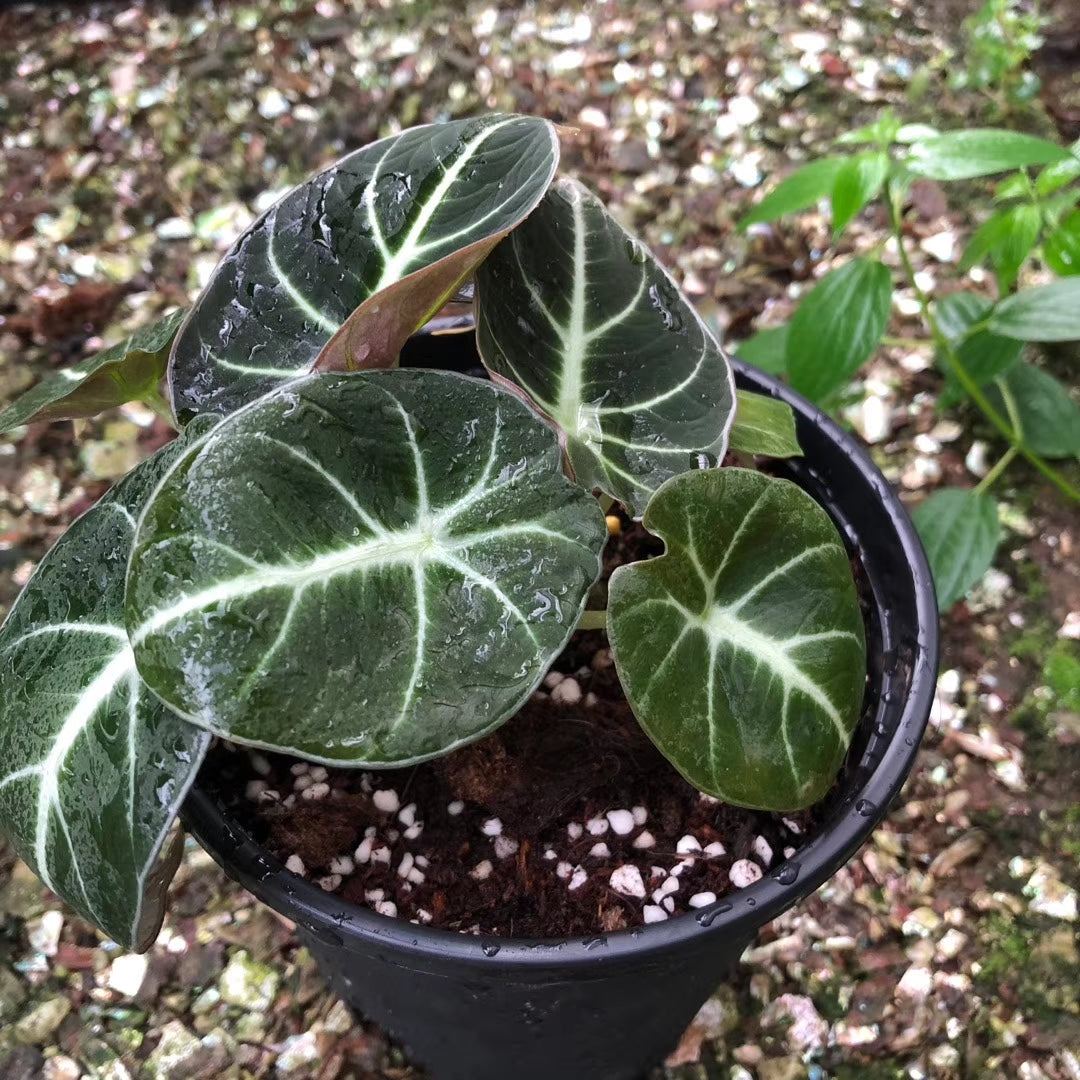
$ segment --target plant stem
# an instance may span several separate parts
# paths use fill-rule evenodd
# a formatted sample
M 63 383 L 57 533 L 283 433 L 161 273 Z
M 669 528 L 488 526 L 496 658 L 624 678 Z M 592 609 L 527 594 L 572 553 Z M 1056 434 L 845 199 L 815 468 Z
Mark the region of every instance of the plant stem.
M 916 273 L 904 240 L 902 216 L 894 190 L 890 186 L 885 193 L 900 257 L 907 277 L 919 303 L 923 318 L 931 333 L 935 345 L 948 364 L 957 381 L 987 419 L 1014 448 L 1067 497 L 1080 503 L 1080 491 L 1038 455 L 1027 447 L 1011 426 L 990 403 L 975 380 L 960 361 L 952 344 L 944 334 L 930 305 L 929 297 L 916 281 Z
M 577 629 L 582 630 L 606 630 L 607 624 L 607 613 L 606 609 L 589 609 L 584 612 L 578 625 Z
M 154 387 L 153 389 L 144 393 L 141 399 L 157 416 L 163 420 L 173 429 L 177 429 L 177 424 L 170 406 L 158 388 Z
M 1007 451 L 975 487 L 975 493 L 980 494 L 987 490 L 999 477 L 1019 452 L 1017 446 L 1013 445 Z

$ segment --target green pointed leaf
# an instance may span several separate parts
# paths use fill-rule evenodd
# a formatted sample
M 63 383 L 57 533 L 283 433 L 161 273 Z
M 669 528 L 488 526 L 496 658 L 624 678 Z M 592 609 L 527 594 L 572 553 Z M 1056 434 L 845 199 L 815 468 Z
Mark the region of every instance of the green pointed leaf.
M 0 412 L 0 434 L 32 421 L 63 420 L 91 417 L 107 409 L 135 400 L 157 399 L 159 382 L 164 377 L 168 351 L 186 312 L 179 310 L 150 325 L 137 330 L 122 342 L 85 359 L 71 368 L 58 371 L 44 380 Z
M 1056 163 L 1050 165 L 1041 171 L 1035 182 L 1035 189 L 1038 195 L 1045 196 L 1060 190 L 1080 177 L 1080 159 L 1070 153 L 1070 156 Z
M 831 194 L 838 173 L 848 159 L 845 155 L 824 158 L 801 167 L 780 183 L 757 204 L 739 223 L 739 229 L 744 230 L 752 224 L 773 221 L 787 214 L 794 213 L 812 206 Z
M 353 152 L 289 193 L 248 229 L 221 262 L 177 338 L 169 368 L 174 407 L 181 414 L 206 411 L 225 414 L 318 364 L 324 367 L 391 366 L 404 340 L 431 316 L 494 244 L 533 209 L 551 181 L 559 156 L 553 125 L 539 119 L 495 114 L 473 119 L 413 128 Z
M 941 331 L 949 341 L 955 345 L 959 343 L 970 334 L 976 325 L 988 319 L 993 307 L 993 302 L 988 298 L 972 292 L 961 291 L 949 294 L 937 301 L 934 307 L 934 313 Z
M 1069 388 L 1049 373 L 1028 363 L 1021 363 L 1012 367 L 986 391 L 989 399 L 1002 416 L 1012 415 L 1005 403 L 1003 392 L 1008 394 L 1020 424 L 1024 443 L 1035 453 L 1048 458 L 1062 458 L 1080 455 L 1080 406 L 1070 395 Z
M 794 412 L 788 404 L 778 399 L 761 394 L 740 390 L 737 393 L 737 407 L 735 421 L 731 429 L 730 448 L 748 453 L 781 458 L 785 457 L 800 456 L 802 452 L 797 439 Z
M 139 679 L 123 622 L 124 576 L 138 512 L 154 485 L 184 445 L 177 441 L 142 464 L 73 525 L 42 560 L 0 630 L 0 825 L 19 853 L 46 885 L 127 949 L 143 950 L 153 942 L 162 921 L 164 892 L 180 852 L 161 854 L 175 816 L 209 744 L 208 735 L 175 717 L 153 697 Z
M 786 368 L 788 340 L 790 324 L 784 324 L 780 326 L 759 331 L 751 337 L 732 346 L 740 360 L 770 374 L 783 374 Z
M 1068 149 L 1032 135 L 996 129 L 970 129 L 945 133 L 913 143 L 906 163 L 909 169 L 918 175 L 938 180 L 969 179 L 1029 166 L 1051 164 L 1071 157 Z
M 1080 211 L 1071 214 L 1046 237 L 1043 244 L 1043 255 L 1048 266 L 1057 274 L 1063 277 L 1080 275 Z
M 936 312 L 938 323 L 946 337 L 953 343 L 959 360 L 978 385 L 983 386 L 1008 370 L 1022 359 L 1024 346 L 1022 342 L 995 334 L 988 330 L 978 328 L 990 315 L 994 306 L 989 299 L 972 293 L 961 292 L 948 295 L 936 304 Z M 967 393 L 956 379 L 949 364 L 939 355 L 937 360 L 946 382 L 939 399 L 939 406 L 946 408 L 966 398 Z
M 943 611 L 950 607 L 978 582 L 993 563 L 1000 537 L 996 503 L 992 496 L 969 489 L 944 488 L 934 492 L 913 511 L 912 516 L 923 543 L 936 584 L 939 605 Z
M 997 305 L 990 320 L 990 329 L 999 334 L 1023 341 L 1063 341 L 1080 340 L 1080 278 L 1074 277 L 1023 290 L 1006 298 Z
M 998 183 L 994 190 L 994 201 L 1004 201 L 1012 199 L 1030 199 L 1030 182 L 1025 173 L 1014 173 Z
M 616 568 L 609 584 L 609 638 L 620 679 L 636 717 L 664 755 L 699 789 L 732 803 L 779 811 L 811 805 L 827 792 L 841 764 L 859 716 L 866 674 L 865 635 L 848 556 L 831 519 L 808 495 L 789 482 L 747 470 L 728 468 L 685 474 L 668 482 L 649 503 L 644 525 L 666 542 L 664 556 Z
M 699 465 L 699 458 L 722 459 L 734 410 L 734 380 L 726 358 L 707 327 L 653 255 L 624 231 L 596 197 L 573 181 L 559 181 L 547 194 L 536 211 L 494 251 L 477 272 L 478 344 L 485 366 L 497 377 L 517 386 L 564 432 L 567 455 L 578 481 L 587 488 L 598 488 L 640 515 L 653 491 L 671 476 Z
M 830 273 L 802 300 L 791 321 L 787 347 L 787 370 L 794 388 L 814 401 L 820 401 L 847 381 L 876 349 L 887 326 L 892 296 L 892 280 L 888 269 L 875 260 L 856 258 Z
M 1021 267 L 1037 243 L 1041 229 L 1041 215 L 1039 209 L 1028 202 L 994 214 L 976 231 L 963 255 L 959 268 L 963 271 L 988 258 L 995 269 L 1000 292 L 1007 294 L 1015 283 Z
M 194 723 L 237 741 L 336 763 L 393 767 L 434 757 L 494 730 L 527 699 L 573 631 L 598 572 L 606 528 L 597 501 L 565 477 L 554 432 L 518 397 L 487 382 L 434 371 L 395 370 L 310 376 L 283 387 L 226 419 L 197 449 L 182 457 L 157 490 L 141 518 L 129 575 L 126 615 L 140 673 L 156 694 Z
M 936 129 L 926 124 L 914 123 L 901 126 L 895 135 L 895 141 L 902 144 L 908 145 L 937 137 L 941 133 Z
M 857 155 L 845 163 L 836 176 L 831 194 L 834 236 L 838 237 L 850 221 L 873 199 L 880 193 L 888 173 L 890 160 L 885 152 L 879 151 Z

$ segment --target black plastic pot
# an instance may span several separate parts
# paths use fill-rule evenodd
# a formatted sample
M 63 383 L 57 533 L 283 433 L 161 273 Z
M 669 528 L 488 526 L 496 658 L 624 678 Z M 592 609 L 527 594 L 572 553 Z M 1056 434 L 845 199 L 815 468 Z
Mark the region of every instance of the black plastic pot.
M 183 815 L 188 828 L 231 877 L 296 924 L 335 991 L 361 1014 L 381 1025 L 440 1080 L 638 1080 L 670 1051 L 701 1004 L 732 970 L 759 928 L 817 888 L 848 861 L 884 816 L 912 766 L 935 691 L 938 615 L 930 572 L 912 523 L 885 480 L 856 442 L 820 411 L 769 376 L 736 364 L 738 385 L 784 399 L 795 409 L 804 457 L 785 466 L 785 472 L 829 510 L 862 564 L 870 591 L 868 703 L 839 793 L 834 795 L 825 825 L 805 847 L 759 882 L 710 908 L 647 927 L 584 939 L 536 940 L 482 938 L 420 927 L 353 906 L 286 871 L 198 785 L 188 798 Z M 467 370 L 477 364 L 472 334 L 414 338 L 404 362 Z

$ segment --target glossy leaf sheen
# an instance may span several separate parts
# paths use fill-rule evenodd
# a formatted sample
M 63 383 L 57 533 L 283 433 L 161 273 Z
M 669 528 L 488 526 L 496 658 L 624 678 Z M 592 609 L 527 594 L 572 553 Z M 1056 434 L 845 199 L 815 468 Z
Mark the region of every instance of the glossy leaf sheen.
M 1000 387 L 1009 394 L 1019 420 L 1024 443 L 1036 453 L 1049 458 L 1065 458 L 1080 454 L 1080 406 L 1070 395 L 1068 387 L 1049 373 L 1026 363 L 1020 363 L 1011 368 L 987 390 L 988 397 L 1003 417 L 1008 415 Z
M 795 485 L 748 470 L 728 468 L 682 475 L 668 482 L 651 501 L 643 524 L 667 544 L 663 557 L 616 568 L 609 585 L 609 637 L 620 679 L 636 717 L 659 748 L 693 785 L 728 802 L 772 810 L 789 810 L 812 804 L 826 794 L 844 757 L 860 711 L 866 672 L 865 636 L 847 553 L 828 514 Z
M 44 558 L 13 607 L 0 633 L 0 822 L 19 853 L 46 885 L 126 948 L 147 949 L 161 924 L 165 883 L 155 869 L 162 844 L 206 750 L 209 736 L 167 712 L 139 680 L 123 622 L 124 576 L 139 507 L 182 445 L 175 442 L 144 463 L 71 526 Z
M 574 182 L 558 181 L 535 212 L 494 251 L 477 271 L 478 343 L 483 362 L 494 375 L 519 387 L 563 432 L 569 461 L 580 484 L 598 488 L 640 515 L 652 493 L 669 477 L 699 465 L 702 455 L 713 465 L 723 456 L 734 411 L 733 372 L 716 340 L 652 254 L 624 231 L 592 194 Z
M 751 225 L 775 220 L 787 214 L 799 211 L 814 205 L 831 194 L 836 178 L 848 157 L 837 156 L 824 158 L 801 167 L 781 182 L 758 203 L 739 223 L 739 228 L 744 229 Z
M 990 320 L 990 329 L 999 334 L 1023 341 L 1059 341 L 1080 340 L 1080 278 L 1072 277 L 1066 279 L 1023 290 L 1001 301 L 997 306 Z
M 107 409 L 157 393 L 158 384 L 165 374 L 168 351 L 186 312 L 179 310 L 148 326 L 137 330 L 122 342 L 48 377 L 19 398 L 0 413 L 0 434 L 32 421 L 64 420 L 91 417 Z
M 993 129 L 970 129 L 945 133 L 919 141 L 912 146 L 906 165 L 916 175 L 938 180 L 969 179 L 1027 166 L 1051 164 L 1071 157 L 1068 150 L 1044 139 L 1022 133 Z
M 736 417 L 730 434 L 730 448 L 752 454 L 776 457 L 801 456 L 802 452 L 797 439 L 794 412 L 788 404 L 778 399 L 761 394 L 741 390 L 737 392 L 737 404 Z
M 969 489 L 944 488 L 933 493 L 913 511 L 912 516 L 921 538 L 933 573 L 940 607 L 944 611 L 964 595 L 992 565 L 1000 537 L 996 503 L 992 496 Z
M 886 153 L 878 151 L 859 154 L 846 162 L 836 176 L 831 194 L 834 235 L 839 236 L 850 221 L 880 192 L 888 173 L 890 159 Z
M 323 366 L 391 366 L 403 341 L 435 311 L 495 241 L 534 208 L 554 174 L 559 152 L 553 126 L 540 119 L 495 114 L 474 119 L 414 128 L 355 151 L 288 194 L 252 226 L 222 260 L 176 340 L 170 365 L 170 384 L 177 413 L 209 411 L 223 415 L 312 368 L 326 344 L 349 322 Z M 376 295 L 393 286 L 396 293 L 382 303 Z
M 1080 275 L 1080 212 L 1072 212 L 1044 239 L 1043 252 L 1046 263 L 1058 276 L 1067 277 Z
M 392 767 L 437 756 L 490 731 L 520 708 L 571 634 L 599 570 L 606 529 L 597 501 L 563 475 L 557 438 L 521 399 L 487 382 L 435 371 L 395 370 L 310 376 L 285 386 L 226 419 L 201 447 L 184 456 L 155 493 L 141 520 L 129 578 L 126 614 L 141 675 L 157 694 L 192 721 L 230 738 L 330 762 Z

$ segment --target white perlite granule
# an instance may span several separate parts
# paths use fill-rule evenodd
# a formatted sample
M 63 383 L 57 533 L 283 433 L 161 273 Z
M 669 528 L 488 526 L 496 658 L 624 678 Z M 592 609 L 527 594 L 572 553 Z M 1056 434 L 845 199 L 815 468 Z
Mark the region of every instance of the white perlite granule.
M 623 865 L 618 867 L 612 872 L 609 880 L 611 887 L 622 895 L 644 899 L 646 895 L 646 891 L 640 871 L 635 865 Z
M 400 808 L 400 801 L 396 790 L 390 789 L 382 789 L 374 793 L 372 797 L 373 802 L 376 808 L 382 812 L 387 813 L 396 813 Z
M 623 809 L 618 809 L 607 812 L 606 817 L 612 829 L 617 835 L 624 836 L 632 832 L 635 826 L 634 814 L 631 811 Z
M 756 864 L 749 860 L 742 859 L 737 861 L 732 865 L 729 875 L 732 884 L 739 888 L 744 888 L 760 880 L 763 876 L 762 871 Z
M 645 905 L 642 912 L 644 923 L 649 924 L 667 920 L 668 915 L 662 907 L 654 905 Z
M 287 870 L 293 873 L 301 876 L 305 874 L 305 867 L 303 862 L 299 855 L 291 854 L 287 860 L 285 865 Z

